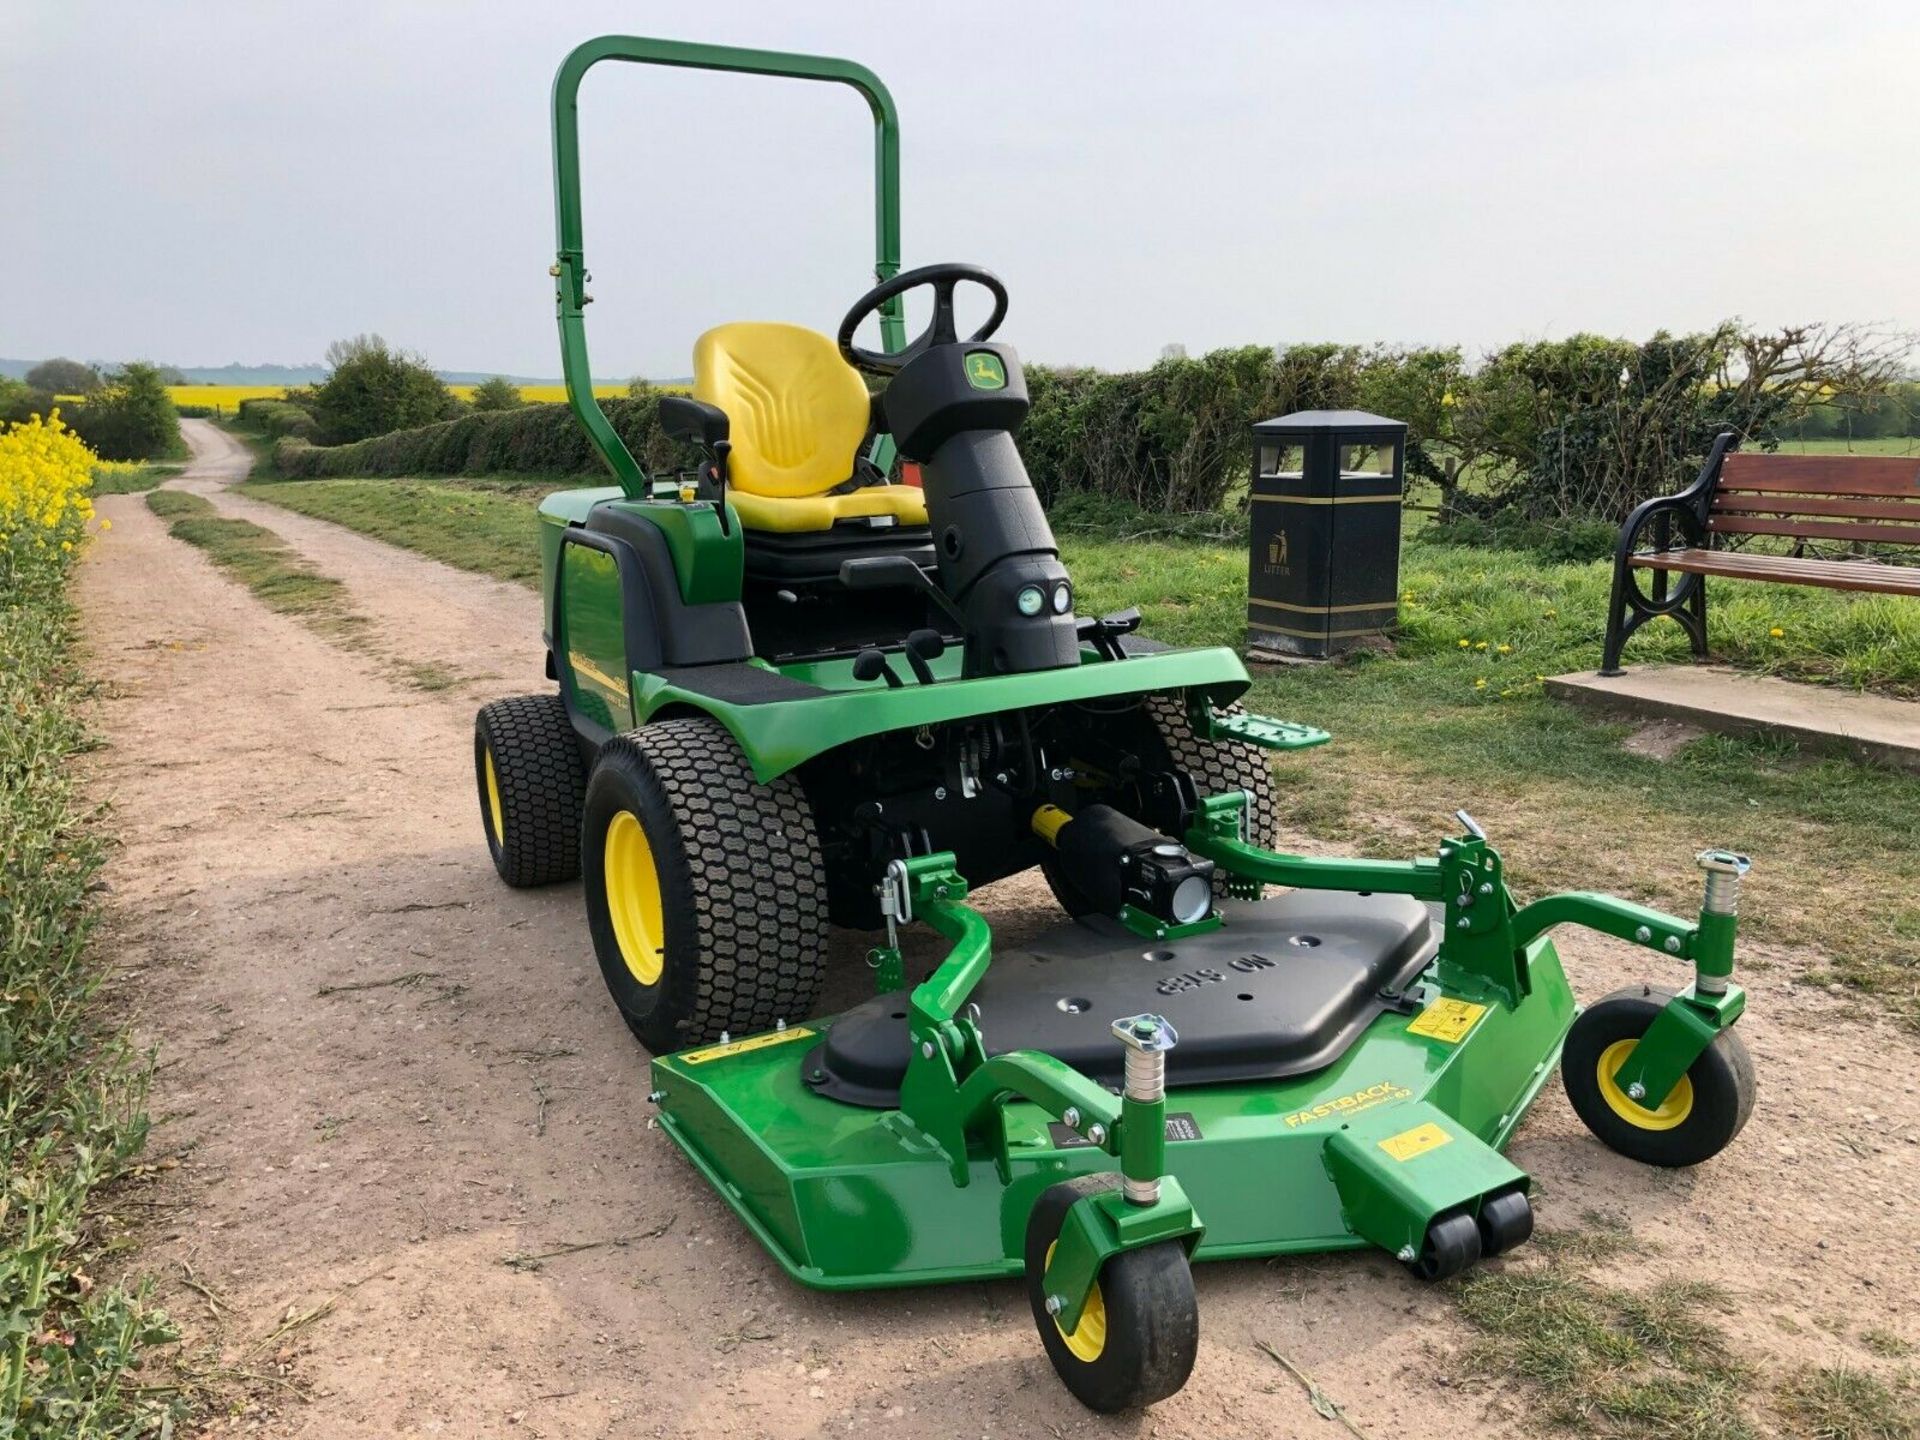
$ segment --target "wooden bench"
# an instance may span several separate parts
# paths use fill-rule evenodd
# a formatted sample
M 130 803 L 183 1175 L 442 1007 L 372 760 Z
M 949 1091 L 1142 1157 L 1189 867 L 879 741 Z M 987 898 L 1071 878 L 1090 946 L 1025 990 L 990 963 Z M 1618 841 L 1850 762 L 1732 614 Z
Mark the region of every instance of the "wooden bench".
M 1696 656 L 1706 655 L 1706 575 L 1920 597 L 1920 564 L 1902 564 L 1861 553 L 1838 559 L 1803 555 L 1807 542 L 1842 542 L 1852 547 L 1911 546 L 1920 561 L 1920 457 L 1737 454 L 1737 437 L 1729 433 L 1718 436 L 1696 481 L 1681 493 L 1644 502 L 1627 518 L 1618 543 L 1601 674 L 1618 675 L 1624 642 L 1646 621 L 1661 616 L 1673 617 L 1688 632 Z M 1780 536 L 1795 541 L 1788 555 L 1727 549 L 1729 537 Z M 1640 586 L 1641 571 L 1652 571 L 1650 592 Z

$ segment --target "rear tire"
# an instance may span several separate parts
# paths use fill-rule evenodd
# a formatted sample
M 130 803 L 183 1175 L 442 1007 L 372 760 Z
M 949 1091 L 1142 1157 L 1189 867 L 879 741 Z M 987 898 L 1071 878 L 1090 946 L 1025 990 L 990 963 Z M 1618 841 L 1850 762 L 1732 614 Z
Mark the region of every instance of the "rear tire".
M 651 1053 L 664 1054 L 720 1037 L 751 1033 L 810 1016 L 819 996 L 827 945 L 827 910 L 821 851 L 806 798 L 792 773 L 761 785 L 729 732 L 709 717 L 661 720 L 613 739 L 600 751 L 587 789 L 582 830 L 584 891 L 593 943 L 607 986 L 625 1021 Z
M 1245 742 L 1208 740 L 1194 734 L 1182 696 L 1156 695 L 1148 697 L 1147 705 L 1175 766 L 1190 774 L 1201 797 L 1239 791 L 1248 792 L 1246 842 L 1270 849 L 1278 830 L 1279 808 L 1276 782 L 1265 750 Z M 1219 709 L 1221 714 L 1244 714 L 1244 707 L 1237 703 Z M 1224 895 L 1225 876 L 1217 876 L 1216 891 Z
M 520 889 L 576 879 L 580 872 L 580 821 L 586 779 L 578 743 L 561 697 L 557 693 L 504 698 L 483 706 L 476 715 L 474 739 L 475 774 L 484 833 L 495 869 L 506 884 Z

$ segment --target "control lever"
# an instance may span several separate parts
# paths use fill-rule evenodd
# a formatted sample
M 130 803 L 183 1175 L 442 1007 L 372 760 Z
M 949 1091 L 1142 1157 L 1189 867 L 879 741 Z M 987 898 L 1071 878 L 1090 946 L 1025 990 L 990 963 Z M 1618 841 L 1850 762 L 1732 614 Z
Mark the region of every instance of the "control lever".
M 966 613 L 912 560 L 901 554 L 850 559 L 842 563 L 839 573 L 840 582 L 852 591 L 893 588 L 917 588 L 953 621 L 959 634 L 967 634 Z
M 1137 630 L 1141 623 L 1141 614 L 1137 607 L 1128 608 L 1102 617 L 1080 617 L 1077 622 L 1077 638 L 1092 643 L 1105 660 L 1120 660 L 1127 657 L 1120 638 Z
M 904 648 L 905 656 L 919 683 L 923 685 L 932 685 L 935 681 L 929 662 L 942 656 L 946 648 L 944 640 L 937 631 L 930 629 L 916 629 L 907 635 Z
M 853 679 L 868 683 L 883 676 L 889 689 L 901 688 L 903 682 L 887 661 L 885 654 L 879 649 L 870 647 L 862 650 L 855 657 L 852 667 Z

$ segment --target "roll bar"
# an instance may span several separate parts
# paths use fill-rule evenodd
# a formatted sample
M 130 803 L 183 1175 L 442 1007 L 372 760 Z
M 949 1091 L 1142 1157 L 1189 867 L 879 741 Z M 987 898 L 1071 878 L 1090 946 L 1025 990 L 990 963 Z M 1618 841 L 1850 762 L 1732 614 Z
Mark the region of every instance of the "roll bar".
M 584 262 L 580 189 L 578 87 L 589 69 L 604 60 L 837 82 L 853 86 L 866 100 L 875 122 L 875 280 L 892 279 L 900 265 L 898 120 L 893 98 L 878 77 L 864 66 L 843 59 L 629 36 L 603 36 L 583 43 L 568 55 L 557 72 L 551 96 L 557 244 L 554 276 L 563 367 L 570 407 L 628 496 L 646 495 L 651 480 L 607 419 L 593 393 L 583 314 L 589 275 Z M 896 296 L 881 313 L 882 344 L 890 354 L 905 345 L 902 303 Z

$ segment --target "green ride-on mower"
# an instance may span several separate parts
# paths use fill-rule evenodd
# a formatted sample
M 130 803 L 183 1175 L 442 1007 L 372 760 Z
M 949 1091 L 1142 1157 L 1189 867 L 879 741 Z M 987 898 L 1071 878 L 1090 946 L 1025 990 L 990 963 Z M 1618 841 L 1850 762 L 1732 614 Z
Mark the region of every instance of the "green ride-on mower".
M 878 78 L 848 61 L 611 36 L 574 50 L 554 84 L 559 320 L 571 404 L 619 483 L 551 495 L 539 511 L 550 692 L 489 703 L 476 721 L 475 761 L 487 844 L 512 886 L 583 879 L 591 939 L 615 1004 L 649 1052 L 659 1124 L 789 1275 L 828 1290 L 1023 1276 L 1043 1346 L 1072 1393 L 1098 1411 L 1149 1403 L 1179 1390 L 1195 1361 L 1198 1325 L 1190 1262 L 1379 1246 L 1431 1281 L 1521 1244 L 1532 1230 L 1528 1177 L 1501 1152 L 1558 1063 L 1574 1110 L 1606 1146 L 1651 1165 L 1691 1166 L 1733 1140 L 1753 1104 L 1753 1070 L 1733 1027 L 1745 998 L 1731 978 L 1742 856 L 1709 851 L 1702 911 L 1689 921 L 1605 895 L 1567 892 L 1516 905 L 1494 846 L 1469 817 L 1428 856 L 1398 863 L 1276 853 L 1276 785 L 1264 752 L 1320 745 L 1325 732 L 1242 712 L 1249 676 L 1229 648 L 1170 649 L 1138 634 L 1138 612 L 1084 616 L 1014 439 L 1029 402 L 1016 352 L 993 339 L 1009 301 L 997 277 L 971 264 L 898 271 L 897 114 Z M 672 477 L 646 474 L 593 400 L 586 347 L 576 99 L 583 74 L 607 59 L 843 82 L 866 98 L 876 125 L 878 280 L 828 337 L 790 324 L 724 324 L 696 342 L 692 394 L 660 400 L 663 429 L 701 448 L 699 467 Z M 1548 931 L 1581 924 L 1693 967 L 1682 988 L 1633 987 L 1580 1010 Z M 1055 930 L 999 952 L 969 889 L 1039 866 L 1065 914 Z M 840 1016 L 816 1017 L 831 924 L 876 932 L 877 994 Z M 929 974 L 908 975 L 900 932 L 929 926 L 948 946 Z M 963 337 L 954 292 L 984 287 L 992 315 Z M 931 323 L 908 344 L 901 296 L 931 290 Z M 882 349 L 855 339 L 877 315 Z

